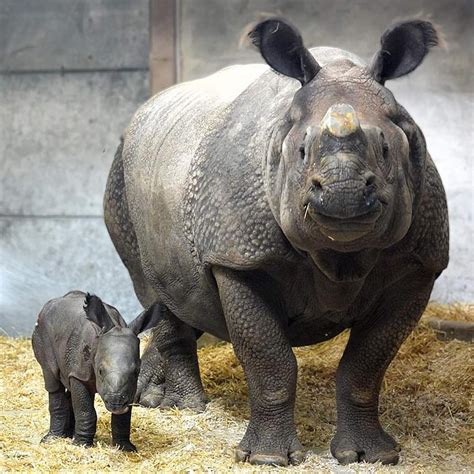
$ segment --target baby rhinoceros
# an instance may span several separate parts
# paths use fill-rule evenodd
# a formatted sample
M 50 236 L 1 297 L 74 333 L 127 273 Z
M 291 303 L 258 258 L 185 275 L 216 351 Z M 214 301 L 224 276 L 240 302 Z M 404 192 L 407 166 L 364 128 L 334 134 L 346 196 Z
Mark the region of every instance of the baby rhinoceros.
M 97 415 L 94 406 L 94 393 L 99 393 L 108 411 L 112 413 L 111 423 L 113 444 L 125 451 L 136 451 L 136 447 L 130 442 L 131 407 L 135 394 L 140 366 L 138 334 L 156 325 L 160 313 L 154 306 L 142 313 L 128 326 L 116 308 L 102 302 L 99 297 L 78 291 L 72 291 L 45 304 L 39 315 L 32 338 L 34 354 L 42 369 L 46 389 L 49 395 L 50 429 L 41 442 L 57 437 L 73 437 L 74 444 L 91 447 L 96 430 Z

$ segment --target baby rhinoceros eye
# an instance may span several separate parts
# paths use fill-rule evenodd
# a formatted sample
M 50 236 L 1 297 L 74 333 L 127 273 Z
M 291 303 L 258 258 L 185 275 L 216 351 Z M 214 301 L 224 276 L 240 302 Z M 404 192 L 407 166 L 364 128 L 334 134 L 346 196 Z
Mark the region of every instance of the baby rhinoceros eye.
M 299 148 L 299 152 L 301 160 L 305 160 L 306 156 L 306 144 L 308 136 L 308 130 L 307 130 L 304 135 L 303 140 Z

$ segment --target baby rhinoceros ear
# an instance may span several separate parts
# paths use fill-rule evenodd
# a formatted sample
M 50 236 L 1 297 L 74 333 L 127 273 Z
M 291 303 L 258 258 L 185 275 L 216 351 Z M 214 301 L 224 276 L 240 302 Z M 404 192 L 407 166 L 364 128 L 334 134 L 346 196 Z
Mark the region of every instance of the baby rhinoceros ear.
M 129 329 L 130 329 L 137 335 L 147 330 L 155 327 L 159 322 L 162 318 L 162 307 L 159 303 L 155 303 L 146 310 L 144 311 L 136 318 L 128 324 Z
M 113 321 L 109 315 L 101 299 L 95 295 L 87 293 L 85 298 L 83 307 L 86 314 L 87 319 L 94 323 L 101 328 L 104 333 L 112 329 L 115 325 Z
M 437 46 L 444 46 L 444 41 L 439 32 L 433 23 L 429 21 L 420 19 L 400 22 L 394 24 L 385 31 L 381 38 L 381 49 L 375 54 L 370 67 L 371 73 L 379 83 L 384 84 L 386 80 L 397 78 L 407 74 L 411 72 L 419 66 L 427 54 L 430 48 Z

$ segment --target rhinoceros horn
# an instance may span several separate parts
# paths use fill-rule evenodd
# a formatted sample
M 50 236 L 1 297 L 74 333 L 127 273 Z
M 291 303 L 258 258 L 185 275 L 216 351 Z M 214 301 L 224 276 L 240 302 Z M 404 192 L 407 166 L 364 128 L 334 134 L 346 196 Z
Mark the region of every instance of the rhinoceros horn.
M 330 134 L 336 137 L 341 138 L 351 135 L 360 129 L 360 122 L 353 107 L 348 104 L 335 104 L 329 108 L 321 122 L 321 131 L 326 131 Z

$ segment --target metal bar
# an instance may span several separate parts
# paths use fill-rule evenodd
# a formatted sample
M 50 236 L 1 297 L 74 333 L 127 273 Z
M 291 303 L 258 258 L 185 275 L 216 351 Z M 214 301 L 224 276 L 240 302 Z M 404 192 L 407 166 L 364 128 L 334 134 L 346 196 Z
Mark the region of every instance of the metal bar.
M 467 342 L 474 342 L 474 323 L 469 321 L 444 320 L 436 318 L 429 318 L 427 321 L 428 325 L 435 330 L 439 339 L 446 340 L 456 339 Z
M 176 22 L 177 8 L 175 0 L 150 0 L 150 51 L 149 58 L 150 80 L 150 88 L 151 94 L 155 94 L 160 91 L 176 83 L 177 78 L 176 36 Z

